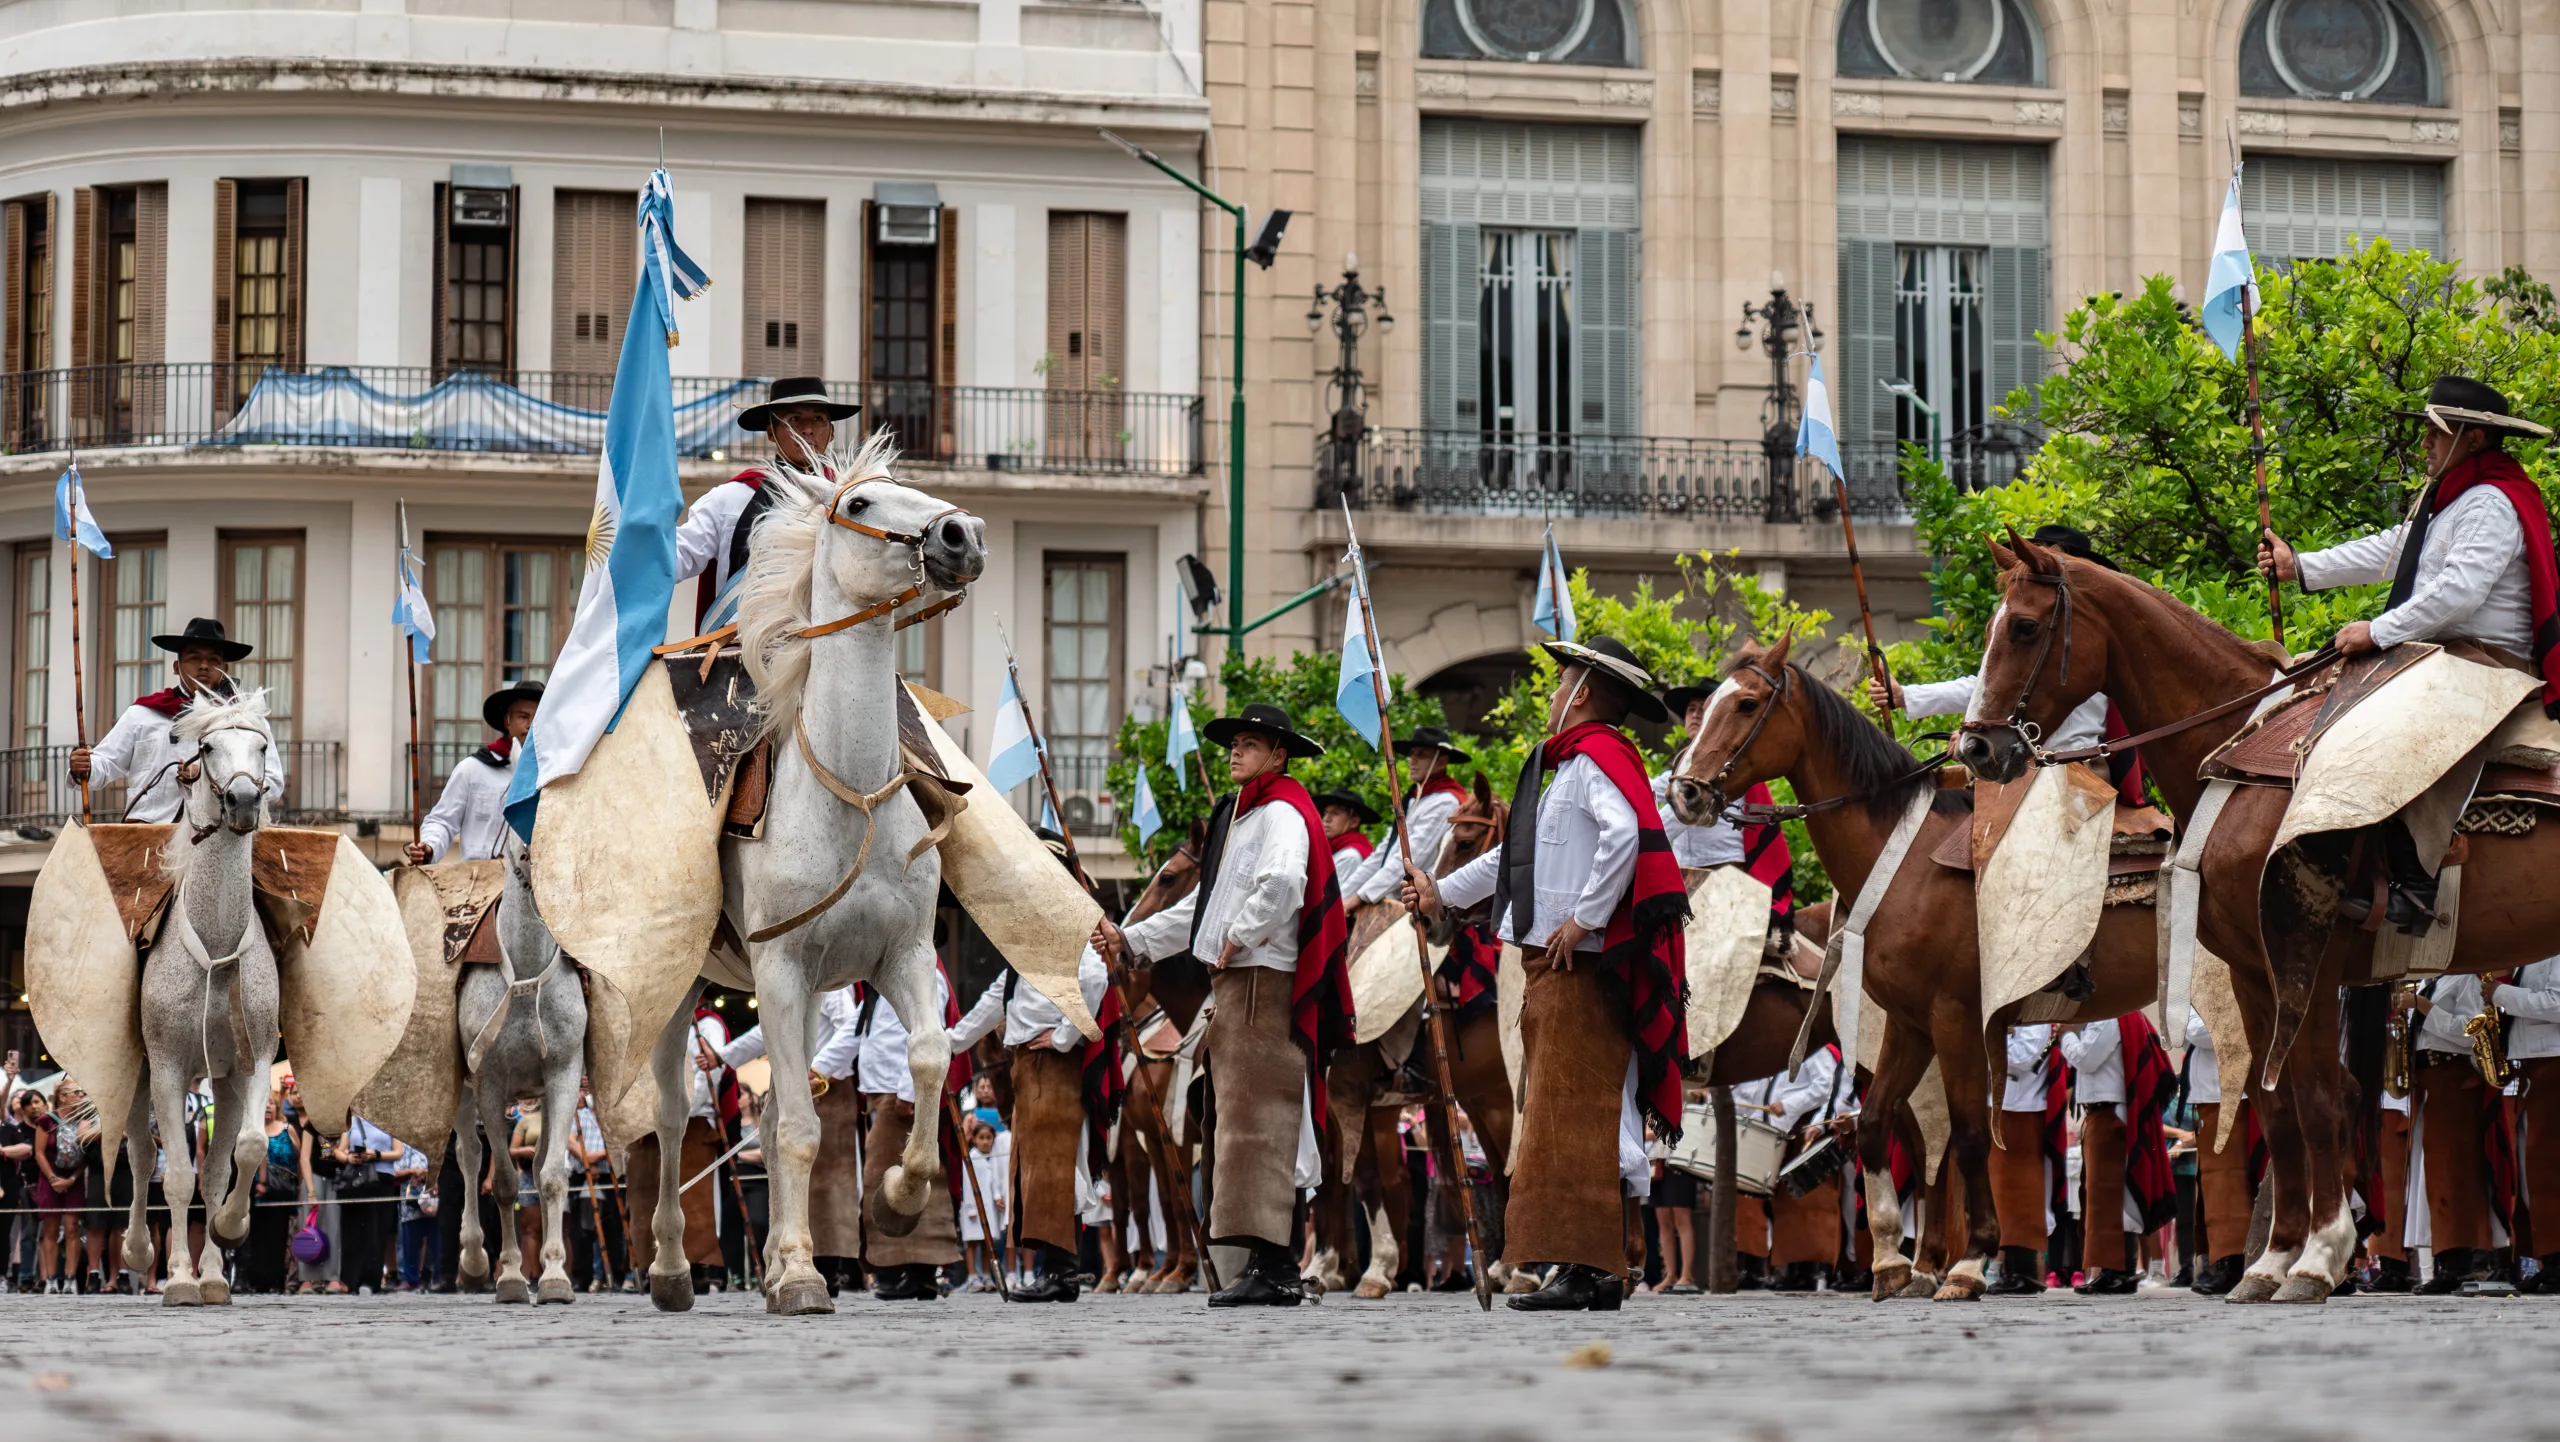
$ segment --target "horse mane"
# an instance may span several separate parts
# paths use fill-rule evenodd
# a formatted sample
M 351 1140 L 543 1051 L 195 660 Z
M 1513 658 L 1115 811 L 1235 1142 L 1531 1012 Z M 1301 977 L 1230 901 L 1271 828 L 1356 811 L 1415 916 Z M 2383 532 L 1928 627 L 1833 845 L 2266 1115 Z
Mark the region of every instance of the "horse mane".
M 269 694 L 264 687 L 211 705 L 200 705 L 184 712 L 173 725 L 173 735 L 183 743 L 199 744 L 205 735 L 215 730 L 242 727 L 259 731 L 272 741 Z
M 811 642 L 799 633 L 812 623 L 812 591 L 818 541 L 834 496 L 845 484 L 889 479 L 898 452 L 890 431 L 882 426 L 840 467 L 835 481 L 779 463 L 768 469 L 766 484 L 775 500 L 752 530 L 737 609 L 738 639 L 745 668 L 755 687 L 759 738 L 773 734 L 798 715 L 806 689 Z
M 1792 660 L 1785 668 L 1799 682 L 1810 709 L 1815 736 L 1832 752 L 1847 794 L 1865 796 L 1864 806 L 1872 818 L 1887 823 L 1900 814 L 1914 792 L 1937 785 L 1934 775 L 1911 776 L 1921 760 L 1851 703 Z M 1762 658 L 1762 649 L 1739 653 L 1726 675 Z

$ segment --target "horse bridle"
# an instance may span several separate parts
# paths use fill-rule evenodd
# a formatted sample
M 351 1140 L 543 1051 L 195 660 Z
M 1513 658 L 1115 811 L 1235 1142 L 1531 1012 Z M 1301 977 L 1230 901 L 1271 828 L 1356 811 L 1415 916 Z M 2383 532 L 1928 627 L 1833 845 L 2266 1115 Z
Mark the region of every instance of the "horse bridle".
M 1711 804 L 1718 813 L 1725 809 L 1724 785 L 1756 743 L 1771 716 L 1782 702 L 1793 670 L 1792 665 L 1782 666 L 1775 677 L 1755 661 L 1744 661 L 1735 666 L 1736 673 L 1747 672 L 1760 678 L 1770 690 L 1766 701 L 1755 714 L 1740 746 L 1736 748 L 1708 782 Z
M 260 727 L 240 724 L 208 728 L 201 736 L 192 761 L 198 767 L 202 779 L 214 782 L 217 791 L 225 791 L 229 780 L 246 772 L 215 775 L 210 763 L 210 737 L 224 731 L 254 731 L 266 737 L 269 748 L 275 744 L 272 733 Z M 190 822 L 191 844 L 199 844 L 229 822 L 219 820 L 198 828 Z M 257 777 L 257 784 L 262 802 L 273 788 L 262 768 Z M 255 828 L 230 827 L 235 833 L 244 835 Z M 188 757 L 169 764 L 180 768 L 188 763 Z
M 1868 790 L 1847 793 L 1816 802 L 1788 804 L 1744 804 L 1727 809 L 1725 783 L 1752 748 L 1786 693 L 1788 679 L 1797 671 L 1792 664 L 1782 667 L 1776 676 L 1754 662 L 1742 662 L 1734 669 L 1757 676 L 1769 687 L 1769 696 L 1756 714 L 1742 742 L 1708 782 L 1710 804 L 1723 819 L 1735 824 L 1764 825 L 1778 821 L 1802 819 L 1857 803 L 1943 769 L 1949 758 L 1944 754 L 1921 759 L 1912 769 Z
M 934 524 L 947 517 L 971 515 L 963 507 L 949 506 L 929 517 L 915 533 L 894 531 L 857 522 L 840 511 L 846 497 L 861 486 L 890 480 L 884 476 L 869 476 L 843 483 L 830 499 L 826 515 L 828 522 L 865 536 L 908 548 L 919 579 L 897 594 L 838 619 L 802 628 L 797 634 L 803 639 L 814 639 L 874 620 L 922 596 L 922 547 Z M 904 629 L 958 606 L 964 593 L 957 593 L 898 620 L 895 629 Z
M 2027 675 L 2014 705 L 2005 719 L 1995 724 L 1968 717 L 1961 725 L 1958 732 L 1984 732 L 2004 725 L 2016 731 L 2035 755 L 2045 756 L 2039 745 L 2043 729 L 2026 717 L 2027 707 L 2036 683 L 2052 651 L 2057 631 L 2061 640 L 2060 669 L 2056 684 L 2067 686 L 2071 659 L 2071 636 L 2073 621 L 2073 592 L 2066 572 L 2059 569 L 2050 574 L 2027 569 L 2018 573 L 2025 581 L 2052 587 L 2057 597 L 2054 617 L 2043 625 Z M 2102 744 L 2098 756 L 2109 754 Z

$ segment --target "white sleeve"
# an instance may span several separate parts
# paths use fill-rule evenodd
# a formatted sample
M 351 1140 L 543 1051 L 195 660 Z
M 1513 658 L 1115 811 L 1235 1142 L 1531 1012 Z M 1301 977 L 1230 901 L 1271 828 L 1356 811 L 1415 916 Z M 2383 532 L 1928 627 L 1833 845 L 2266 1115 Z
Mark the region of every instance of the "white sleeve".
M 1639 840 L 1638 817 L 1617 787 L 1586 758 L 1574 758 L 1592 771 L 1582 789 L 1583 804 L 1595 822 L 1597 833 L 1589 880 L 1572 910 L 1573 919 L 1587 931 L 1597 934 L 1607 925 L 1629 888 Z
M 822 994 L 820 1002 L 822 1033 L 810 1061 L 810 1069 L 822 1076 L 839 1079 L 851 1076 L 857 1067 L 863 1037 L 855 1028 L 860 1009 L 852 1001 L 849 987 Z
M 2049 1027 L 2039 1025 L 2014 1027 L 2009 1032 L 2006 1043 L 2006 1073 L 2011 1080 L 2023 1080 L 2033 1075 L 2040 1065 L 2051 1041 Z
M 1447 876 L 1438 880 L 1437 887 L 1444 906 L 1457 909 L 1470 907 L 1493 895 L 1498 886 L 1502 853 L 1499 846 L 1485 852 Z
M 2199 1012 L 2191 1006 L 2185 1029 L 2186 1044 L 2191 1050 L 2200 1049 L 2210 1053 L 2213 1049 L 2213 1040 L 2210 1032 Z
M 1808 1056 L 1804 1065 L 1782 1083 L 1774 1100 L 1780 1111 L 1775 1123 L 1783 1130 L 1792 1131 L 1804 1123 L 1830 1097 L 1836 1077 L 1836 1063 L 1832 1062 L 1826 1050 Z
M 1916 720 L 1939 715 L 1961 715 L 1969 711 L 1978 687 L 1978 675 L 1970 675 L 1946 681 L 1929 683 L 1911 683 L 1903 685 L 1903 712 L 1906 718 Z
M 1269 945 L 1280 939 L 1303 905 L 1308 867 L 1308 835 L 1293 814 L 1269 817 L 1265 824 L 1271 834 L 1266 839 L 1260 866 L 1249 892 L 1240 899 L 1227 938 L 1249 949 Z
M 1002 1024 L 1005 1011 L 1005 985 L 1010 972 L 1001 970 L 950 1032 L 951 1045 L 955 1052 L 966 1049 Z
M 767 1055 L 767 1044 L 759 1023 L 728 1043 L 715 1045 L 714 1049 L 724 1065 L 734 1068 Z
M 2390 579 L 2387 570 L 2406 524 L 2314 552 L 2296 553 L 2301 584 L 2306 591 L 2316 591 L 2351 585 L 2370 584 Z
M 689 506 L 677 530 L 678 555 L 675 580 L 680 581 L 696 577 L 715 564 L 720 547 L 732 524 L 754 492 L 741 482 L 729 481 L 711 489 Z
M 110 730 L 91 750 L 92 783 L 102 785 L 131 779 L 132 754 L 143 726 L 151 722 L 166 722 L 155 713 L 141 707 L 128 707 Z
M 467 758 L 454 769 L 436 805 L 422 819 L 417 840 L 429 850 L 431 860 L 441 860 L 457 839 L 469 788 L 463 778 L 465 769 L 480 766 L 477 761 Z
M 2089 1070 L 2103 1067 L 2120 1047 L 2120 1036 L 2117 1022 L 2111 1019 L 2087 1024 L 2078 1032 L 2064 1036 L 2060 1044 L 2065 1060 L 2076 1070 Z
M 1200 888 L 1195 889 L 1167 908 L 1123 927 L 1123 935 L 1131 952 L 1151 962 L 1177 954 L 1188 945 L 1192 924 L 1200 898 Z
M 2440 515 L 2436 524 L 2449 528 L 2450 536 L 2441 567 L 2423 578 L 2408 600 L 2376 617 L 2370 625 L 2375 644 L 2387 647 L 2414 638 L 2450 634 L 2478 610 L 2515 561 L 2524 544 L 2514 507 L 2484 488 L 2485 503 L 2462 506 L 2460 514 Z
M 2501 984 L 2495 994 L 2495 1003 L 2498 1009 L 2519 1018 L 2544 1022 L 2560 1023 L 2560 989 L 2527 988 L 2511 984 Z
M 1386 859 L 1394 851 L 1394 834 L 1391 828 L 1385 840 L 1375 845 L 1369 855 L 1360 859 L 1348 873 L 1337 869 L 1338 890 L 1346 905 L 1359 901 L 1374 901 L 1382 898 L 1369 894 L 1369 888 L 1377 877 L 1391 871 Z
M 1411 853 L 1417 866 L 1429 869 L 1445 842 L 1458 806 L 1443 794 L 1415 801 L 1409 809 Z M 1385 862 L 1370 869 L 1359 896 L 1363 902 L 1376 902 L 1398 893 L 1403 880 L 1402 858 L 1390 840 L 1378 849 Z

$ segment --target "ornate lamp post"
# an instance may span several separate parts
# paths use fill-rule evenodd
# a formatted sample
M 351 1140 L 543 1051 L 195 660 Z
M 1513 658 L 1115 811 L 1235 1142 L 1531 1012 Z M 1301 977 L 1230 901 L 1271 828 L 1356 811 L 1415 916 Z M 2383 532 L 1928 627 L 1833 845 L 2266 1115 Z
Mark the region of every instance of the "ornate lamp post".
M 1798 397 L 1790 379 L 1789 360 L 1795 351 L 1816 346 L 1824 334 L 1815 322 L 1812 303 L 1795 300 L 1785 288 L 1782 272 L 1772 271 L 1772 290 L 1766 302 L 1744 302 L 1742 322 L 1735 333 L 1737 348 L 1747 352 L 1754 342 L 1754 322 L 1760 327 L 1757 339 L 1772 366 L 1772 381 L 1762 410 L 1763 428 L 1762 445 L 1768 478 L 1766 519 L 1775 522 L 1801 518 L 1794 482 Z
M 1328 320 L 1326 306 L 1331 305 L 1330 321 L 1338 343 L 1337 359 L 1326 386 L 1331 418 L 1318 439 L 1316 461 L 1319 504 L 1329 507 L 1345 501 L 1354 506 L 1363 505 L 1359 466 L 1367 429 L 1365 380 L 1358 364 L 1358 343 L 1373 319 L 1382 335 L 1391 333 L 1394 323 L 1382 290 L 1371 290 L 1360 283 L 1356 254 L 1346 252 L 1342 282 L 1330 290 L 1317 286 L 1306 319 L 1311 333 L 1321 332 Z

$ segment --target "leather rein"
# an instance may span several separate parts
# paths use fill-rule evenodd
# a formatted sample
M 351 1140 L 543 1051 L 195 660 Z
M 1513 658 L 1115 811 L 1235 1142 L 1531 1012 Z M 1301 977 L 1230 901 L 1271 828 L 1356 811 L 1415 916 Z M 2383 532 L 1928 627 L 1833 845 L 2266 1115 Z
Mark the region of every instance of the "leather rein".
M 1723 787 L 1757 741 L 1769 719 L 1781 703 L 1797 668 L 1790 663 L 1774 675 L 1755 662 L 1743 662 L 1738 669 L 1759 677 L 1769 688 L 1768 700 L 1759 708 L 1743 741 L 1708 782 L 1710 794 L 1724 820 L 1737 825 L 1763 825 L 1784 820 L 1801 819 L 1861 802 L 1942 770 L 1950 758 L 1944 753 L 1922 760 L 1914 767 L 1876 786 L 1811 803 L 1773 804 L 1745 802 L 1726 807 Z

